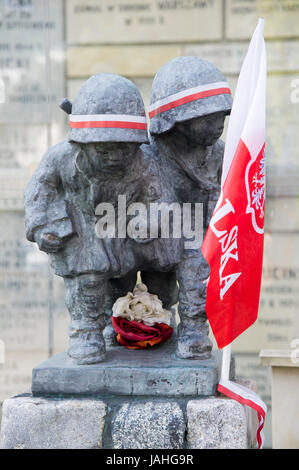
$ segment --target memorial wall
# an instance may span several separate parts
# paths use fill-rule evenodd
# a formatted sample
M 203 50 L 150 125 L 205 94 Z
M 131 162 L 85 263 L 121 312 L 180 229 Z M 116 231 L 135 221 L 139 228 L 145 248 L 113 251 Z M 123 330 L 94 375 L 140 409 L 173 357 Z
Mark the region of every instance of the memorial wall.
M 46 257 L 25 240 L 22 196 L 25 185 L 47 147 L 63 138 L 67 121 L 57 104 L 63 96 L 73 99 L 81 84 L 93 73 L 108 72 L 121 74 L 135 81 L 148 105 L 152 79 L 157 70 L 167 61 L 179 55 L 195 55 L 212 62 L 224 72 L 234 92 L 239 71 L 258 17 L 265 17 L 265 35 L 268 59 L 267 124 L 267 142 L 266 146 L 267 174 L 266 227 L 264 265 L 259 317 L 255 325 L 234 342 L 233 351 L 237 360 L 237 374 L 256 380 L 260 395 L 271 408 L 270 371 L 260 365 L 258 356 L 261 349 L 291 348 L 291 342 L 299 337 L 299 210 L 298 117 L 299 99 L 299 0 L 57 0 L 0 1 L 0 229 L 1 233 L 0 282 L 0 339 L 5 343 L 5 361 L 0 367 L 0 400 L 29 388 L 31 368 L 52 353 L 66 349 L 68 317 L 63 302 L 63 284 L 50 274 Z M 270 418 L 266 424 L 266 442 L 271 445 Z
M 0 366 L 0 401 L 9 396 L 29 388 L 32 366 L 47 358 L 49 353 L 63 349 L 65 344 L 67 317 L 64 305 L 63 284 L 50 273 L 47 256 L 26 240 L 24 233 L 23 195 L 26 184 L 41 158 L 49 146 L 63 137 L 64 115 L 56 105 L 65 93 L 64 32 L 63 1 L 55 0 L 55 8 L 48 9 L 47 3 L 39 0 L 27 1 L 16 1 L 0 0 L 0 84 L 1 88 L 0 119 L 0 304 L 0 338 L 4 349 Z

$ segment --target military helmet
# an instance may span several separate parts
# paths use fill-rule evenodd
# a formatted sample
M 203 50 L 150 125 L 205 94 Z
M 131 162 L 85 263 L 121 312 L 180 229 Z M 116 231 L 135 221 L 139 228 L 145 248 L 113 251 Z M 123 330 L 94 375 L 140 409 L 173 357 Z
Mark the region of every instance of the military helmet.
M 127 142 L 148 143 L 147 124 L 143 100 L 136 86 L 129 80 L 119 75 L 102 73 L 94 75 L 87 80 L 80 89 L 71 106 L 70 125 L 71 129 L 68 134 L 68 140 L 80 143 L 101 142 Z M 63 102 L 60 106 L 65 110 L 70 108 Z
M 150 134 L 160 134 L 168 131 L 173 128 L 176 122 L 180 122 L 221 111 L 225 111 L 228 115 L 231 111 L 232 101 L 231 92 L 224 76 L 214 65 L 209 62 L 193 56 L 182 56 L 169 61 L 160 68 L 153 81 L 149 108 L 150 126 Z

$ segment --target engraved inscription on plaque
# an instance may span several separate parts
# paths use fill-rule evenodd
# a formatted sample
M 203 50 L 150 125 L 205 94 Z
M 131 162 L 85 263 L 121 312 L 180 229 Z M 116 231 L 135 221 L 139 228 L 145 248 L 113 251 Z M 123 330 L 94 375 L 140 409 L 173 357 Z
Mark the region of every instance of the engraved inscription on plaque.
M 12 394 L 23 392 L 30 387 L 31 373 L 33 366 L 48 358 L 48 342 L 49 332 L 48 319 L 49 283 L 48 260 L 46 254 L 40 252 L 36 246 L 26 240 L 24 234 L 24 215 L 21 211 L 8 212 L 0 211 L 0 340 L 5 344 L 5 362 L 0 365 L 0 401 Z M 64 291 L 62 279 L 54 279 L 54 293 L 52 301 L 52 307 L 54 318 L 54 331 L 55 337 L 54 352 L 63 351 L 67 346 L 67 332 L 68 316 L 64 304 Z
M 69 44 L 94 44 L 129 43 L 179 42 L 184 41 L 221 39 L 222 34 L 222 3 L 218 0 L 100 0 L 67 0 L 67 28 Z
M 298 316 L 299 302 L 299 293 L 298 289 L 299 281 L 299 257 L 296 248 L 298 245 L 298 235 L 295 233 L 265 233 L 263 275 L 258 318 L 255 324 L 234 341 L 234 349 L 236 352 L 259 353 L 261 349 L 281 349 L 290 348 L 292 340 L 299 337 L 299 320 Z
M 227 0 L 226 5 L 226 27 L 225 34 L 228 39 L 249 39 L 253 32 L 259 17 L 265 17 L 265 38 L 286 37 L 298 37 L 299 33 L 298 24 L 299 0 Z
M 67 315 L 65 310 L 63 286 L 55 280 L 53 288 L 55 293 L 51 306 L 54 318 L 54 326 L 49 327 L 49 296 L 51 280 L 49 273 L 47 256 L 26 240 L 23 207 L 23 196 L 25 187 L 52 138 L 53 143 L 61 139 L 65 114 L 56 106 L 64 94 L 64 73 L 63 0 L 48 1 L 49 17 L 47 11 L 47 3 L 39 0 L 0 0 L 0 248 L 0 341 L 5 347 L 5 361 L 0 364 L 0 401 L 30 388 L 32 368 L 48 357 L 49 343 L 49 329 L 54 331 L 54 353 L 66 349 L 66 331 Z
M 49 8 L 49 19 L 47 16 L 44 2 L 37 0 L 27 2 L 0 0 L 0 90 L 0 123 L 14 123 L 19 122 L 29 124 L 37 124 L 49 122 L 50 117 L 48 110 L 47 102 L 56 103 L 60 100 L 63 92 L 63 13 L 61 0 L 55 0 Z M 55 86 L 50 92 L 49 87 L 49 76 L 55 77 Z
M 24 236 L 24 215 L 20 212 L 0 212 L 0 244 L 1 248 L 0 265 L 0 339 L 5 343 L 5 362 L 0 369 L 0 400 L 8 397 L 7 393 L 17 393 L 22 391 L 22 387 L 30 387 L 30 367 L 32 368 L 35 362 L 47 358 L 47 313 L 48 307 L 47 274 L 47 263 L 46 256 L 36 250 L 34 246 L 27 241 Z
M 51 1 L 47 12 L 46 3 L 38 0 L 0 0 L 0 184 L 0 209 L 23 209 L 23 190 L 32 172 L 47 149 L 50 139 L 54 142 L 61 139 L 65 118 L 64 114 L 58 107 L 58 103 L 64 95 L 64 58 L 63 17 L 62 0 Z
M 235 41 L 230 43 L 222 42 L 212 43 L 190 44 L 183 45 L 182 55 L 193 55 L 209 61 L 216 65 L 224 74 L 239 74 L 248 48 L 248 42 Z M 296 72 L 298 70 L 299 52 L 299 40 L 286 40 L 282 41 L 274 40 L 272 41 L 267 41 L 267 68 L 268 72 L 282 72 L 292 71 Z

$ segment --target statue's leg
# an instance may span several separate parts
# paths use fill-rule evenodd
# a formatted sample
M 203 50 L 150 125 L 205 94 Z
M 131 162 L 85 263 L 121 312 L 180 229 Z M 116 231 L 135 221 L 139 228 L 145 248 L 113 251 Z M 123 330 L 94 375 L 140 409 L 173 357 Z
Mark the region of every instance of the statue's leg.
M 191 250 L 184 253 L 184 257 L 178 268 L 179 294 L 179 305 L 178 309 L 180 318 L 180 323 L 178 327 L 178 335 L 176 355 L 181 358 L 207 359 L 211 356 L 212 343 L 208 336 L 209 330 L 205 309 L 206 297 L 206 281 L 209 275 L 209 266 L 200 251 Z
M 107 346 L 113 346 L 118 344 L 116 340 L 116 336 L 111 320 L 112 311 L 112 307 L 115 302 L 118 298 L 126 295 L 130 291 L 132 292 L 136 284 L 137 273 L 135 272 L 118 279 L 110 279 L 107 286 L 107 290 L 105 298 L 105 308 L 106 326 L 104 330 L 104 334 L 105 340 Z
M 70 313 L 71 321 L 69 331 L 70 343 L 68 351 L 69 356 L 76 360 L 78 364 L 91 364 L 100 362 L 105 359 L 106 351 L 103 330 L 105 325 L 104 312 L 104 302 L 107 282 L 102 275 L 94 274 L 83 274 L 78 276 L 65 278 L 66 292 L 66 304 Z

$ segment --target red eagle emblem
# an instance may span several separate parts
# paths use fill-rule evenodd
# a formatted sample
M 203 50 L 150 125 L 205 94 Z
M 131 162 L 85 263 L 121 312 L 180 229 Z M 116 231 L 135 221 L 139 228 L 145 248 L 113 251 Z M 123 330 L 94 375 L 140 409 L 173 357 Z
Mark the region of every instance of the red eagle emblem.
M 247 167 L 245 177 L 245 181 L 247 193 L 248 204 L 246 213 L 251 213 L 252 217 L 252 224 L 255 230 L 259 233 L 264 233 L 264 222 L 265 200 L 265 168 L 264 145 L 258 157 L 254 160 L 250 160 Z

